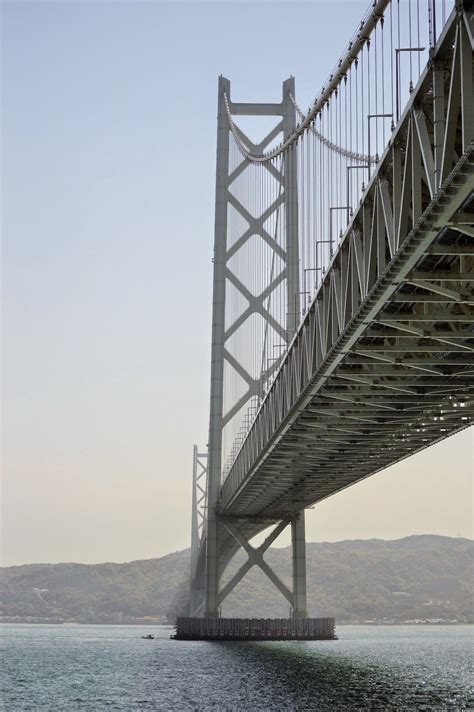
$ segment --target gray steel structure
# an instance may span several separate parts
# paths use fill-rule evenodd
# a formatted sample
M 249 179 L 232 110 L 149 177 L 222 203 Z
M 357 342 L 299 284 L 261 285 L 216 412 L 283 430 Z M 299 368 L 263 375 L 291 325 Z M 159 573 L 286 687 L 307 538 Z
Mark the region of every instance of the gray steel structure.
M 418 81 L 352 217 L 315 296 L 295 334 L 227 476 L 221 485 L 220 436 L 222 429 L 222 365 L 225 357 L 223 319 L 225 246 L 219 236 L 224 236 L 229 123 L 220 100 L 217 182 L 212 375 L 207 517 L 192 584 L 193 600 L 204 599 L 206 606 L 193 604 L 192 615 L 217 616 L 219 605 L 254 563 L 261 567 L 290 603 L 296 616 L 305 615 L 304 508 L 470 425 L 474 410 L 474 331 L 473 327 L 474 225 L 474 107 L 473 72 L 474 21 L 470 3 L 457 2 Z M 288 589 L 263 560 L 264 551 L 290 522 L 293 536 L 293 592 Z M 239 546 L 246 550 L 250 559 L 221 591 L 219 587 L 220 575 Z M 262 546 L 253 550 L 248 540 L 272 524 L 277 525 Z M 230 86 L 221 79 L 220 90 L 230 96 Z M 245 105 L 231 105 L 232 113 L 239 113 Z
M 248 104 L 231 102 L 230 81 L 220 76 L 218 100 L 218 142 L 217 147 L 213 314 L 211 366 L 211 396 L 207 475 L 207 505 L 205 537 L 198 538 L 193 524 L 192 549 L 192 579 L 190 612 L 195 615 L 204 613 L 206 617 L 217 616 L 220 604 L 234 586 L 227 586 L 224 592 L 218 590 L 222 570 L 219 553 L 224 539 L 229 535 L 249 553 L 249 566 L 258 564 L 290 601 L 296 617 L 306 617 L 306 607 L 304 536 L 304 512 L 296 512 L 291 519 L 294 550 L 294 596 L 278 578 L 263 559 L 263 553 L 280 532 L 281 528 L 256 551 L 252 548 L 233 524 L 223 521 L 217 514 L 220 498 L 222 467 L 222 435 L 224 427 L 255 396 L 260 396 L 265 382 L 276 365 L 264 370 L 257 379 L 230 352 L 226 345 L 232 336 L 252 314 L 258 314 L 289 343 L 298 323 L 292 306 L 299 291 L 298 246 L 298 225 L 295 156 L 286 154 L 280 171 L 273 170 L 272 174 L 281 186 L 281 191 L 260 216 L 253 216 L 231 192 L 230 187 L 250 164 L 244 157 L 236 168 L 231 169 L 229 162 L 229 146 L 230 130 L 228 112 L 235 116 L 274 116 L 280 118 L 267 136 L 257 146 L 234 125 L 239 134 L 254 151 L 261 152 L 281 133 L 286 138 L 294 131 L 296 124 L 295 108 L 291 100 L 294 90 L 294 78 L 287 79 L 282 86 L 282 102 L 273 104 Z M 267 284 L 263 292 L 256 296 L 252 295 L 236 274 L 229 269 L 229 262 L 255 233 L 285 262 L 285 268 Z M 224 364 L 226 360 L 248 384 L 245 392 L 224 414 Z M 265 306 L 265 298 L 282 282 L 286 283 L 288 309 L 284 323 L 279 323 Z M 230 283 L 248 300 L 248 308 L 230 324 L 225 323 L 226 290 Z M 265 230 L 265 220 L 283 205 L 285 206 L 286 244 L 282 248 Z M 229 203 L 242 215 L 249 225 L 231 246 L 228 240 L 227 217 Z M 198 489 L 193 487 L 193 512 L 197 509 Z
M 193 449 L 193 473 L 192 496 L 191 560 L 190 581 L 194 581 L 197 570 L 200 548 L 204 540 L 206 516 L 207 504 L 207 477 L 208 473 L 207 462 L 208 457 L 207 452 L 200 453 L 196 444 Z M 200 602 L 193 588 L 191 588 L 190 610 L 194 610 Z

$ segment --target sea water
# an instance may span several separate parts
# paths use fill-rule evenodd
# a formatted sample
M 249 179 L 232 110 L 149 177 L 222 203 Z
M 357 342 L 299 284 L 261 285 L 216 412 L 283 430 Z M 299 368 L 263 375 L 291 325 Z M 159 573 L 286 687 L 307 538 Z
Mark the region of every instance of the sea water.
M 4 625 L 1 631 L 2 668 L 1 709 L 14 712 L 22 710 L 238 710 L 404 710 L 474 710 L 474 693 L 472 685 L 473 626 L 337 626 L 338 641 L 292 642 L 190 642 L 169 640 L 172 627 L 32 625 Z M 155 633 L 155 640 L 145 640 L 140 637 L 147 633 Z

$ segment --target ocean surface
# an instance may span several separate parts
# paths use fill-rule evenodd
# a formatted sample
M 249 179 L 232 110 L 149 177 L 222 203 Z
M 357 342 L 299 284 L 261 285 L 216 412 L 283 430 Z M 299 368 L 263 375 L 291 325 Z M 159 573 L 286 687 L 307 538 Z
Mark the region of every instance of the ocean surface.
M 339 641 L 235 643 L 187 642 L 169 640 L 172 627 L 31 625 L 3 625 L 1 640 L 1 709 L 14 712 L 22 710 L 170 710 L 174 711 L 197 710 L 328 710 L 474 710 L 474 694 L 472 681 L 474 626 L 338 626 Z M 150 632 L 158 637 L 154 640 L 142 640 L 141 635 Z

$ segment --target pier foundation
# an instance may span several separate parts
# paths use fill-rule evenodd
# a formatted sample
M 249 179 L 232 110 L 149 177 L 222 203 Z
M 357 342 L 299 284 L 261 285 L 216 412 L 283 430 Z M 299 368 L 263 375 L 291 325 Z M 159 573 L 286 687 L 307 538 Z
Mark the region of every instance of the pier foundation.
M 298 640 L 336 640 L 335 631 L 335 620 L 331 618 L 287 618 L 268 619 L 208 618 L 177 617 L 176 634 L 170 637 L 177 640 L 242 641 Z

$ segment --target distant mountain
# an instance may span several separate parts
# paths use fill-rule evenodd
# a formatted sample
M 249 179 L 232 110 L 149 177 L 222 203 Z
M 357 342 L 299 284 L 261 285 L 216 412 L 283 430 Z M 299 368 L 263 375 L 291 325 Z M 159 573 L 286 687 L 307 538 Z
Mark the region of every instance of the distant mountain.
M 310 615 L 334 616 L 338 622 L 433 620 L 474 622 L 473 580 L 474 560 L 474 542 L 466 539 L 424 535 L 390 541 L 378 540 L 362 540 L 307 544 L 308 609 Z M 120 564 L 108 563 L 94 565 L 72 564 L 39 564 L 9 567 L 0 570 L 0 592 L 5 620 L 60 620 L 90 622 L 132 622 L 137 618 L 171 616 L 181 609 L 186 598 L 189 566 L 189 549 L 160 558 Z M 259 569 L 253 568 L 224 603 L 223 616 L 287 617 L 289 606 Z M 266 560 L 287 584 L 291 587 L 291 550 L 273 548 L 266 553 Z M 226 571 L 225 582 L 245 559 L 245 554 L 238 554 Z

